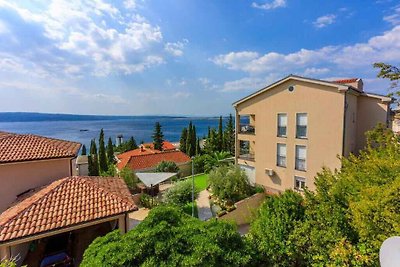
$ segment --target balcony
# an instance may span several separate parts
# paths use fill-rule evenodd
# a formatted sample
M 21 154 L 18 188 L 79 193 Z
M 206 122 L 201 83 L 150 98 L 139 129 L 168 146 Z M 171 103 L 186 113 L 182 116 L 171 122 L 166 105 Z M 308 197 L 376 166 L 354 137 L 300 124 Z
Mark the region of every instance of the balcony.
M 238 132 L 240 134 L 249 134 L 254 135 L 255 133 L 255 115 L 253 114 L 249 115 L 238 115 L 238 119 L 237 117 L 239 123 Z
M 253 142 L 241 140 L 239 142 L 239 148 L 240 146 L 238 158 L 242 160 L 251 161 L 255 161 L 255 154 L 253 148 L 254 142 Z
M 247 124 L 240 124 L 239 129 L 239 133 L 242 134 L 253 134 L 254 136 L 255 132 L 255 127 L 251 125 Z
M 238 158 L 243 160 L 254 161 L 255 161 L 255 154 L 253 153 L 249 153 L 245 154 L 240 154 Z

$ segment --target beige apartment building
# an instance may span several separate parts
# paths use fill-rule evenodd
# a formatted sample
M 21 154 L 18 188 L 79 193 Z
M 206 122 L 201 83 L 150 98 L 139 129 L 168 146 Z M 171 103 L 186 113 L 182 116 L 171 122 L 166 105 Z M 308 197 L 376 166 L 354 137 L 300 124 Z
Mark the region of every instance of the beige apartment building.
M 325 167 L 332 169 L 338 169 L 342 166 L 338 156 L 347 156 L 351 153 L 355 154 L 366 145 L 365 132 L 373 128 L 378 123 L 388 124 L 391 98 L 369 93 L 363 91 L 363 83 L 361 79 L 348 79 L 331 82 L 290 75 L 232 104 L 236 111 L 236 163 L 246 171 L 251 182 L 262 185 L 270 192 L 280 192 L 287 189 L 302 190 L 307 187 L 311 190 L 315 189 L 314 183 L 315 175 Z

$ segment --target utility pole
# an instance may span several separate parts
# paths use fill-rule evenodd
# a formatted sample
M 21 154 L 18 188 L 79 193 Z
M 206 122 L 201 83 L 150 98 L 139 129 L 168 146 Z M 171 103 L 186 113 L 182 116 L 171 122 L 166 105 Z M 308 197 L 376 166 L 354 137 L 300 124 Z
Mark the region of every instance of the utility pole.
M 194 181 L 194 157 L 191 157 L 192 163 L 192 217 L 196 217 L 194 215 L 194 189 L 195 184 Z

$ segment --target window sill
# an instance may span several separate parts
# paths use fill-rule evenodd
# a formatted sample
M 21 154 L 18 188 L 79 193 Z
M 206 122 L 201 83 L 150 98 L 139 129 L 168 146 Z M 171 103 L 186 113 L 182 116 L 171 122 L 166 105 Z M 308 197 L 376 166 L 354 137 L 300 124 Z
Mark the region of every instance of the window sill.
M 277 135 L 278 138 L 287 138 L 286 134 L 285 136 L 283 136 Z
M 296 139 L 304 140 L 308 140 L 308 138 L 306 137 L 300 137 L 296 136 Z
M 307 172 L 306 168 L 305 170 L 297 169 L 295 168 L 296 171 Z
M 276 165 L 277 167 L 284 168 L 288 168 L 286 166 Z

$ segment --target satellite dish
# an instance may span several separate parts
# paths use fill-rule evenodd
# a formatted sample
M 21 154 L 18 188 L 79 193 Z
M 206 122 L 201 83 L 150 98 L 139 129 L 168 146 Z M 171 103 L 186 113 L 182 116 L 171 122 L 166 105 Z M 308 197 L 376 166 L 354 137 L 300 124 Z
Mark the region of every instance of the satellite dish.
M 396 267 L 400 266 L 400 238 L 399 236 L 395 236 L 387 239 L 382 243 L 379 254 L 380 262 L 381 267 Z

